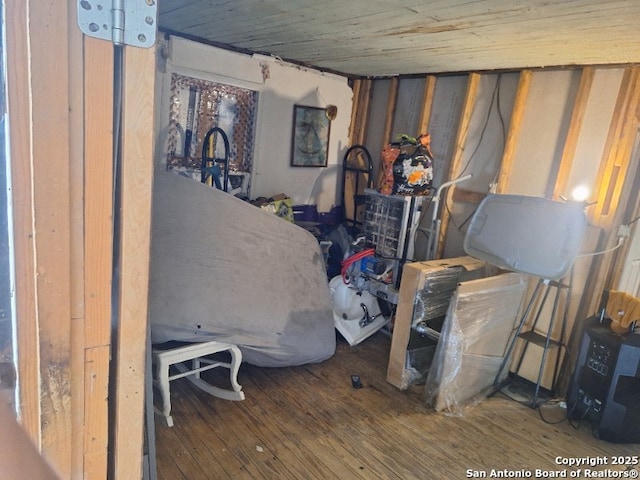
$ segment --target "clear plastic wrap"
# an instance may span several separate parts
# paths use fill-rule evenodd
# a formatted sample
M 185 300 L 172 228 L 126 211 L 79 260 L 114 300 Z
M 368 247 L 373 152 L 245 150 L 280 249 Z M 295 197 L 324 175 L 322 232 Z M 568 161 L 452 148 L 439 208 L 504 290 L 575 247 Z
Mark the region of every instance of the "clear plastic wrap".
M 527 283 L 521 274 L 508 273 L 500 275 L 461 283 L 452 297 L 426 383 L 427 403 L 439 411 L 461 416 L 465 406 L 483 399 L 490 392 L 501 363 L 503 359 L 519 313 Z
M 448 309 L 451 298 L 463 274 L 468 272 L 463 266 L 455 266 L 431 273 L 425 280 L 424 286 L 416 295 L 412 324 L 414 327 L 421 322 L 426 322 L 446 314 Z
M 405 389 L 418 382 L 424 382 L 435 351 L 435 345 L 451 298 L 459 282 L 463 282 L 484 277 L 493 274 L 494 269 L 483 261 L 467 256 L 461 257 L 409 263 L 404 265 L 395 318 L 387 376 L 387 381 L 401 389 Z

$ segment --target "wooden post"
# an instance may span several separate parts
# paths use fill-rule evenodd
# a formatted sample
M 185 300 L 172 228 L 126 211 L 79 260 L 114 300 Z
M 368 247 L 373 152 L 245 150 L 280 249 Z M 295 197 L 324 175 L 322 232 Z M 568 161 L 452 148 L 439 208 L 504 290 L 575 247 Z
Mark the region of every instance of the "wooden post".
M 355 79 L 353 82 L 352 92 L 353 91 L 352 103 L 351 120 L 349 128 L 349 135 L 350 145 L 353 145 L 357 130 L 356 125 L 358 118 L 360 95 L 363 80 L 359 79 Z
M 155 59 L 155 48 L 148 49 L 124 47 L 124 79 L 122 131 L 123 135 L 122 153 L 120 247 L 120 270 L 117 341 L 116 405 L 114 423 L 115 438 L 113 448 L 114 455 L 113 478 L 142 478 L 142 457 L 145 383 L 145 350 L 147 330 L 147 309 L 150 242 L 151 202 L 153 175 L 154 89 Z
M 69 98 L 70 127 L 69 146 L 70 179 L 71 243 L 71 284 L 70 293 L 71 323 L 70 327 L 71 359 L 70 367 L 72 404 L 71 417 L 72 440 L 71 451 L 71 478 L 75 480 L 84 478 L 84 426 L 85 422 L 84 395 L 85 384 L 84 377 L 84 342 L 85 308 L 84 284 L 85 262 L 84 242 L 85 238 L 84 211 L 84 179 L 85 175 L 84 164 L 84 107 L 85 103 L 84 90 L 84 49 L 83 36 L 78 26 L 75 8 L 70 8 L 69 13 L 68 31 L 69 43 L 69 91 L 74 93 Z
M 418 130 L 418 134 L 428 133 L 428 128 L 430 120 L 434 96 L 437 77 L 434 75 L 428 75 L 425 80 L 425 84 L 422 107 L 419 119 Z
M 455 179 L 459 174 L 463 155 L 471 118 L 475 106 L 478 88 L 481 77 L 479 73 L 471 73 L 469 76 L 465 98 L 457 133 L 454 153 L 449 172 L 448 179 Z M 446 238 L 447 231 L 450 218 L 449 210 L 446 208 L 442 209 L 441 229 L 440 236 L 442 239 Z M 436 258 L 441 258 L 444 248 L 444 242 L 437 238 L 438 250 L 436 254 Z M 442 202 L 446 205 L 451 190 L 446 191 Z
M 625 70 L 603 154 L 598 176 L 595 185 L 599 187 L 598 191 L 593 194 L 597 201 L 595 208 L 589 209 L 590 219 L 594 224 L 607 228 L 611 227 L 614 223 L 614 217 L 621 200 L 620 196 L 625 177 L 631 160 L 631 152 L 636 136 L 638 125 L 638 119 L 636 113 L 640 99 L 640 67 L 629 67 Z
M 560 164 L 556 179 L 549 179 L 550 182 L 554 183 L 553 194 L 554 199 L 570 193 L 567 191 L 570 172 L 573 166 L 574 158 L 581 129 L 582 129 L 584 117 L 595 73 L 594 67 L 585 67 L 582 71 L 578 91 L 576 96 L 569 128 L 566 139 Z
M 354 81 L 354 93 L 352 113 L 349 137 L 351 145 L 364 145 L 366 134 L 372 89 L 372 81 L 368 79 L 359 79 Z
M 496 189 L 496 193 L 508 193 L 510 180 L 513 167 L 515 151 L 522 125 L 522 121 L 525 111 L 526 103 L 529 93 L 532 74 L 532 70 L 523 70 L 520 74 L 519 82 L 513 107 L 509 128 L 502 159 Z
M 12 180 L 16 284 L 16 307 L 18 351 L 18 367 L 20 378 L 20 417 L 23 426 L 35 444 L 63 478 L 70 477 L 72 468 L 72 441 L 71 317 L 71 225 L 70 110 L 69 85 L 70 60 L 68 3 L 61 1 L 53 2 L 44 9 L 34 1 L 7 3 L 7 36 L 9 116 L 11 139 L 9 157 L 12 167 Z M 52 56 L 51 45 L 56 45 L 56 54 Z
M 10 142 L 9 159 L 11 165 L 14 241 L 16 317 L 18 321 L 15 334 L 18 342 L 17 365 L 20 380 L 19 401 L 19 415 L 22 426 L 37 447 L 41 448 L 39 360 L 39 341 L 37 291 L 34 275 L 36 264 L 36 246 L 34 224 L 33 186 L 32 181 L 35 167 L 32 162 L 31 141 L 32 110 L 30 104 L 31 87 L 29 81 L 32 60 L 29 45 L 29 12 L 27 2 L 9 2 L 5 5 L 6 17 L 6 52 L 8 64 L 7 75 L 8 110 L 10 129 Z
M 75 10 L 62 0 L 55 0 L 44 10 L 33 1 L 7 3 L 7 34 L 9 118 L 10 125 L 15 256 L 18 365 L 20 380 L 20 418 L 23 428 L 62 478 L 105 478 L 107 449 L 107 396 L 110 332 L 112 181 L 111 173 L 113 64 L 111 43 L 83 38 L 77 26 Z M 101 350 L 86 350 L 87 345 Z
M 85 161 L 84 190 L 85 199 L 84 218 L 85 233 L 84 242 L 85 261 L 84 282 L 85 317 L 82 342 L 83 346 L 84 427 L 81 433 L 83 440 L 83 478 L 105 478 L 107 470 L 108 434 L 108 394 L 111 339 L 111 309 L 113 214 L 113 77 L 114 63 L 113 46 L 110 42 L 84 37 L 85 60 L 84 69 L 85 106 L 84 110 L 85 130 L 84 140 L 86 156 Z
M 394 121 L 395 114 L 397 103 L 399 80 L 396 76 L 391 81 L 389 88 L 389 93 L 388 97 L 387 108 L 383 133 L 383 144 L 390 141 L 394 141 L 391 137 L 393 132 L 392 132 Z
M 617 207 L 626 203 L 638 192 L 631 188 L 636 183 L 627 181 L 627 174 L 637 172 L 637 159 L 632 159 L 631 155 L 639 124 L 638 111 L 640 107 L 640 69 L 636 67 L 628 67 L 624 73 L 605 146 L 598 176 L 595 185 L 601 188 L 593 194 L 599 201 L 587 210 L 591 223 L 602 228 L 598 250 L 607 250 L 614 247 L 617 241 L 617 233 L 611 228 L 622 221 L 625 209 Z M 615 254 L 598 255 L 594 258 L 592 270 L 601 274 L 591 275 L 584 289 L 583 301 L 578 312 L 578 319 L 597 311 L 602 293 L 606 288 L 613 288 L 611 282 L 615 275 Z

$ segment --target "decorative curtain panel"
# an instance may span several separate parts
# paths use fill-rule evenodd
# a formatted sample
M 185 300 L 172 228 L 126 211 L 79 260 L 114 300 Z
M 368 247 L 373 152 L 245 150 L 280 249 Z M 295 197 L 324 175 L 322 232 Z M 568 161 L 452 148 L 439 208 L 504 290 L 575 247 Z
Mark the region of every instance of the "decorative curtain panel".
M 168 137 L 168 152 L 167 167 L 200 170 L 204 136 L 211 128 L 218 127 L 224 131 L 229 141 L 229 172 L 251 172 L 253 151 L 258 92 L 242 88 L 189 77 L 173 73 L 171 82 L 170 119 Z M 207 147 L 207 156 L 224 157 L 224 147 L 219 135 L 215 135 L 213 144 Z

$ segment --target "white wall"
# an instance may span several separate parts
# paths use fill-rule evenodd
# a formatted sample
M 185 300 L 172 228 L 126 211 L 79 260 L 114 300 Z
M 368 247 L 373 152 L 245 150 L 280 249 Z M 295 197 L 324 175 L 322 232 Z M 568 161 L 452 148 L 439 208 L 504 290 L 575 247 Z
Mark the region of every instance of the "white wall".
M 172 72 L 188 76 L 254 90 L 259 92 L 258 109 L 253 164 L 251 198 L 269 197 L 283 192 L 292 198 L 294 204 L 317 204 L 319 212 L 329 211 L 332 206 L 337 203 L 336 194 L 338 184 L 341 180 L 341 166 L 344 153 L 348 147 L 348 131 L 351 117 L 352 91 L 345 77 L 304 68 L 267 56 L 236 53 L 172 36 L 159 51 L 157 96 L 158 100 L 156 165 L 162 168 L 166 157 L 165 145 L 169 121 L 170 84 Z M 328 162 L 327 168 L 307 167 L 290 167 L 290 154 L 294 103 L 323 108 L 330 104 L 338 106 L 338 116 L 331 123 Z

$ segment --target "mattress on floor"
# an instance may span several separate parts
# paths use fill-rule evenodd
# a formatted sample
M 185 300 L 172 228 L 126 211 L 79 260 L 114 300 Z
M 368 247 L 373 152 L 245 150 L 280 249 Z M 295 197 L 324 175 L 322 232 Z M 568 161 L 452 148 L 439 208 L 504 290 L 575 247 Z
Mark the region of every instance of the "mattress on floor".
M 217 340 L 238 345 L 243 352 L 243 361 L 260 366 L 279 367 L 321 362 L 335 353 L 335 333 L 328 285 L 322 252 L 316 239 L 305 229 L 221 191 L 170 172 L 157 172 L 154 181 L 149 294 L 149 316 L 153 344 L 171 341 L 202 341 Z

